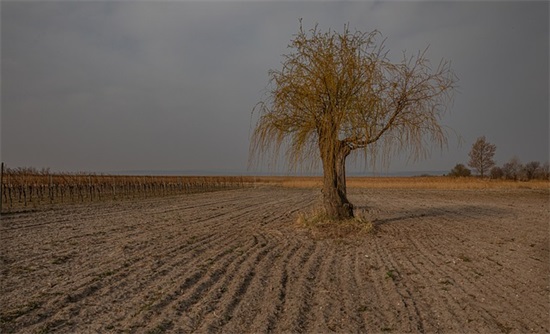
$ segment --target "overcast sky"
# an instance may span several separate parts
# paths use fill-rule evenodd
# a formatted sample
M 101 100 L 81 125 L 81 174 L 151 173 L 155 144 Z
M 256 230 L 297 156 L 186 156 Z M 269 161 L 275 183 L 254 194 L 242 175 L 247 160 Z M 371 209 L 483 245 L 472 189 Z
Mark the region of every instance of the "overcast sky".
M 463 138 L 461 146 L 452 132 L 447 151 L 434 150 L 428 160 L 407 164 L 405 158 L 395 157 L 388 171 L 450 170 L 456 163 L 467 163 L 467 154 L 476 138 L 483 135 L 497 146 L 496 161 L 501 165 L 515 155 L 523 161 L 547 161 L 549 153 L 549 7 L 548 1 L 528 2 L 422 2 L 343 2 L 335 1 L 279 2 L 275 1 L 233 2 L 82 1 L 14 2 L 2 0 L 1 8 L 1 160 L 10 166 L 48 167 L 59 171 L 196 170 L 246 171 L 247 166 L 252 107 L 264 96 L 269 69 L 279 69 L 291 38 L 298 30 L 300 17 L 306 30 L 318 23 L 321 28 L 341 30 L 347 22 L 352 29 L 364 31 L 380 30 L 392 57 L 400 58 L 405 49 L 410 55 L 429 46 L 428 57 L 436 64 L 443 58 L 450 60 L 459 81 L 454 103 L 442 122 Z

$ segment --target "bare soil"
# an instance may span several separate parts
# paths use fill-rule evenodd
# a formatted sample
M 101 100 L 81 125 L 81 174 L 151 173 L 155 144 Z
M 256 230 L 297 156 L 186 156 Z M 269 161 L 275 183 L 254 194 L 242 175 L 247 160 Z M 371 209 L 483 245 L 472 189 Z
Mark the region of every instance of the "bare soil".
M 1 262 L 0 329 L 1 333 L 18 332 L 102 333 L 226 332 L 550 332 L 549 193 L 547 189 L 436 190 L 352 189 L 350 197 L 358 213 L 371 219 L 376 227 L 371 233 L 341 238 L 318 238 L 309 230 L 299 228 L 296 223 L 298 212 L 310 210 L 319 202 L 319 191 L 312 189 L 289 189 L 273 187 L 225 191 L 123 202 L 74 205 L 47 210 L 2 215 L 0 233 Z

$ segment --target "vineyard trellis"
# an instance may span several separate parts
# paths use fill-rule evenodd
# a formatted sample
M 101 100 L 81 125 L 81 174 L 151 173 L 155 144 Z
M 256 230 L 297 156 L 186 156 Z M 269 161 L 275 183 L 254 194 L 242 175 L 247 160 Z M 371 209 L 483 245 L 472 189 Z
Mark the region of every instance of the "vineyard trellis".
M 16 211 L 66 203 L 79 203 L 112 200 L 134 199 L 151 197 L 166 196 L 241 188 L 251 185 L 253 181 L 249 178 L 240 176 L 189 176 L 111 175 L 88 173 L 52 173 L 47 169 L 38 170 L 33 168 L 5 168 L 3 164 L 0 179 L 0 192 L 1 202 L 0 211 L 5 212 Z

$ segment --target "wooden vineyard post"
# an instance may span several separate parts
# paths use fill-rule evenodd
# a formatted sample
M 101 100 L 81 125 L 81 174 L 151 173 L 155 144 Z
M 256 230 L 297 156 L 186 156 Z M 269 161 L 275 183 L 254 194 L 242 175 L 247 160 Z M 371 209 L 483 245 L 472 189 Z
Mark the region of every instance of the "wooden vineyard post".
M 3 180 L 4 168 L 4 164 L 2 161 L 0 169 L 0 216 L 2 212 L 3 190 Z
M 88 181 L 90 196 L 90 202 L 94 201 L 93 200 L 93 192 L 94 190 L 92 184 L 92 179 L 91 175 L 88 175 Z
M 54 193 L 53 192 L 53 183 L 52 176 L 49 172 L 48 174 L 48 193 L 50 201 L 50 204 L 53 204 Z

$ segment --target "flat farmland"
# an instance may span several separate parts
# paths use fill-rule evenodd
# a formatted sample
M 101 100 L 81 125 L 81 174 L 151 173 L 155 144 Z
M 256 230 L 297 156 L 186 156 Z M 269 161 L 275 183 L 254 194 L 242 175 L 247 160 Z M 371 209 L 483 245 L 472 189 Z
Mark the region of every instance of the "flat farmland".
M 35 211 L 12 213 L 2 216 L 0 232 L 1 261 L 0 328 L 1 333 L 90 333 L 243 332 L 550 332 L 549 189 L 411 189 L 351 188 L 349 196 L 359 214 L 371 220 L 375 227 L 370 233 L 339 239 L 320 238 L 296 224 L 298 213 L 311 211 L 320 201 L 320 190 L 260 185 L 261 187 L 123 201 L 68 205 Z

